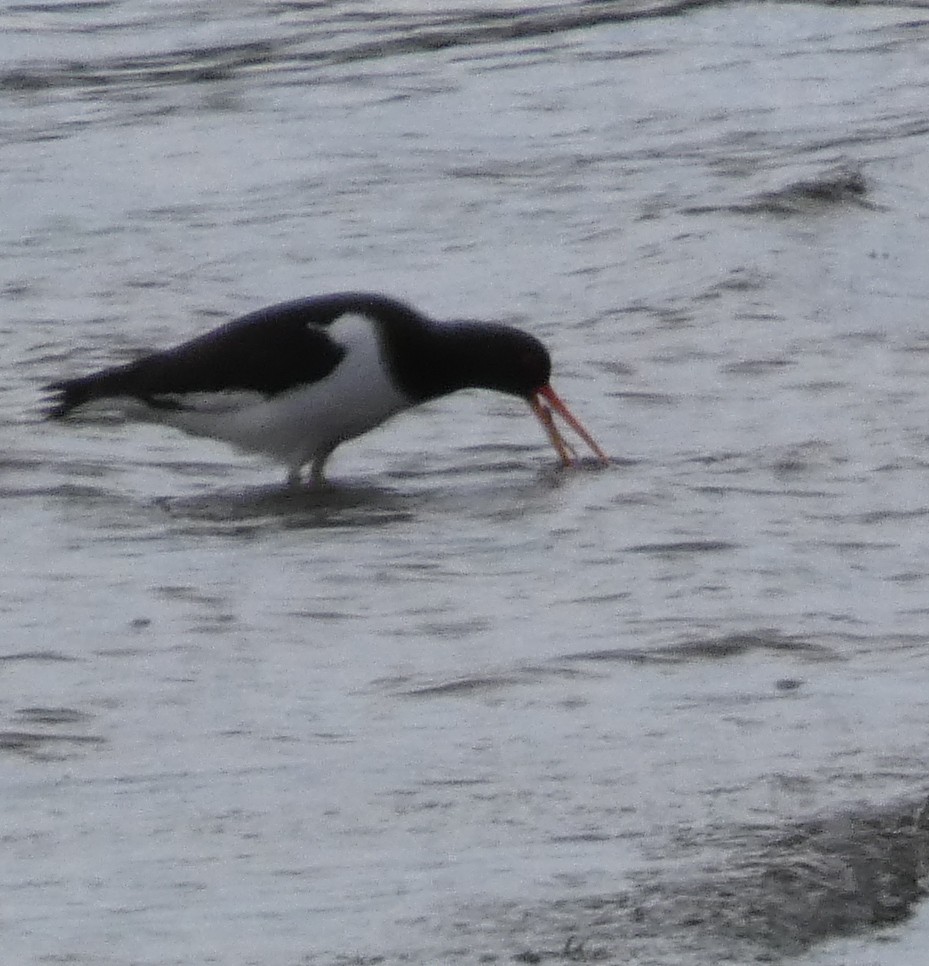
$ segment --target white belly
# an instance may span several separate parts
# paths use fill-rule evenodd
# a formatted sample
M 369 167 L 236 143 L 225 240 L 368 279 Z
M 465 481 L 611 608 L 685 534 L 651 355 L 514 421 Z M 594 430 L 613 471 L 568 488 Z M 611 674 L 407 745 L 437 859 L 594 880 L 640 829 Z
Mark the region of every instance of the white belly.
M 144 412 L 134 411 L 132 415 L 175 427 L 191 434 L 222 440 L 243 450 L 266 455 L 295 471 L 316 458 L 326 456 L 336 445 L 374 428 L 396 413 L 411 406 L 413 402 L 391 383 L 382 361 L 380 346 L 371 322 L 363 316 L 344 316 L 332 324 L 330 331 L 334 339 L 347 349 L 346 355 L 334 371 L 321 381 L 269 397 L 248 391 L 191 394 L 178 398 L 182 409 L 144 407 Z

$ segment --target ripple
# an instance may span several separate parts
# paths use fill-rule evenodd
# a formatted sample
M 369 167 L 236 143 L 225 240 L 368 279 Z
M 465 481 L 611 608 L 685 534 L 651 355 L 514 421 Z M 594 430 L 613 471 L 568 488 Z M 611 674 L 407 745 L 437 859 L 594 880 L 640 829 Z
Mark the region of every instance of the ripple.
M 537 904 L 514 902 L 505 907 L 472 909 L 472 921 L 481 923 L 482 933 L 472 937 L 476 943 L 491 930 L 510 945 L 512 961 L 535 963 L 551 961 L 628 961 L 631 951 L 648 951 L 648 962 L 767 962 L 798 955 L 825 940 L 899 922 L 910 914 L 922 899 L 929 852 L 929 824 L 925 802 L 908 800 L 877 807 L 830 814 L 794 824 L 779 833 L 753 827 L 718 829 L 702 836 L 724 851 L 725 862 L 701 862 L 701 869 L 688 868 L 682 859 L 654 869 L 627 890 L 586 894 Z M 681 852 L 700 852 L 701 835 L 682 837 Z M 609 837 L 593 831 L 589 838 L 575 837 L 574 842 L 605 842 Z M 461 922 L 459 940 L 471 931 Z
M 625 552 L 665 556 L 674 556 L 705 553 L 716 553 L 739 549 L 739 544 L 727 541 L 705 540 L 690 540 L 688 541 L 673 541 L 665 543 L 654 543 L 640 544 L 627 548 Z

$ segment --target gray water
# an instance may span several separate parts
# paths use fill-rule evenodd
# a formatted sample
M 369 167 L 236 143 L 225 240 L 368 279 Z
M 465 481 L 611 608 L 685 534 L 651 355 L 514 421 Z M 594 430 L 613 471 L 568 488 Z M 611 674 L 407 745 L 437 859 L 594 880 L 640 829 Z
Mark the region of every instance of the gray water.
M 915 963 L 929 938 L 924 908 L 929 752 L 929 439 L 929 14 L 921 4 L 403 4 L 118 1 L 7 4 L 0 14 L 0 280 L 2 286 L 0 683 L 0 962 L 14 964 L 682 963 Z M 559 470 L 541 432 L 519 401 L 472 392 L 431 404 L 336 452 L 328 491 L 286 492 L 279 468 L 162 429 L 117 423 L 49 424 L 42 419 L 43 384 L 174 342 L 272 301 L 349 288 L 388 291 L 436 316 L 508 320 L 543 337 L 556 359 L 553 383 L 616 460 L 608 469 Z

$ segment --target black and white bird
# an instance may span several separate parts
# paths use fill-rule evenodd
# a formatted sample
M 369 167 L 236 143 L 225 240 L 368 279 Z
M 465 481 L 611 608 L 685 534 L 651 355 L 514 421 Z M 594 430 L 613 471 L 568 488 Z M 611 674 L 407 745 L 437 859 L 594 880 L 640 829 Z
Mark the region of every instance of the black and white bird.
M 61 380 L 47 387 L 54 395 L 48 415 L 60 419 L 95 403 L 119 404 L 129 418 L 173 426 L 190 434 L 222 440 L 250 453 L 264 454 L 287 467 L 289 483 L 299 484 L 303 468 L 309 464 L 312 481 L 322 482 L 326 460 L 339 444 L 365 433 L 402 410 L 462 389 L 485 388 L 520 397 L 528 401 L 565 466 L 577 461 L 577 455 L 554 423 L 553 412 L 561 416 L 605 465 L 609 458 L 549 385 L 551 359 L 544 345 L 533 336 L 509 325 L 480 322 L 436 322 L 399 301 L 377 294 L 343 293 L 291 301 L 261 309 L 175 347 L 81 377 Z

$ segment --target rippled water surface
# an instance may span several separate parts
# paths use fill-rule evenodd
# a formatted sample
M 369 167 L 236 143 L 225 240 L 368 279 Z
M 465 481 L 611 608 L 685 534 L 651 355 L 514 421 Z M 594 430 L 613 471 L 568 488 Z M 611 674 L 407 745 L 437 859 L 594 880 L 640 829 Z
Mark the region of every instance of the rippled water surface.
M 925 946 L 929 637 L 929 273 L 929 13 L 920 4 L 504 3 L 485 5 L 118 1 L 8 4 L 0 14 L 0 285 L 3 289 L 0 484 L 0 759 L 4 962 L 102 964 L 640 963 L 907 963 Z M 555 356 L 554 384 L 616 460 L 608 469 L 559 470 L 525 406 L 492 394 L 465 393 L 423 408 L 336 452 L 329 489 L 288 492 L 277 468 L 156 428 L 109 422 L 50 424 L 41 419 L 43 384 L 182 339 L 268 302 L 346 288 L 389 291 L 435 316 L 504 319 L 539 334 Z

